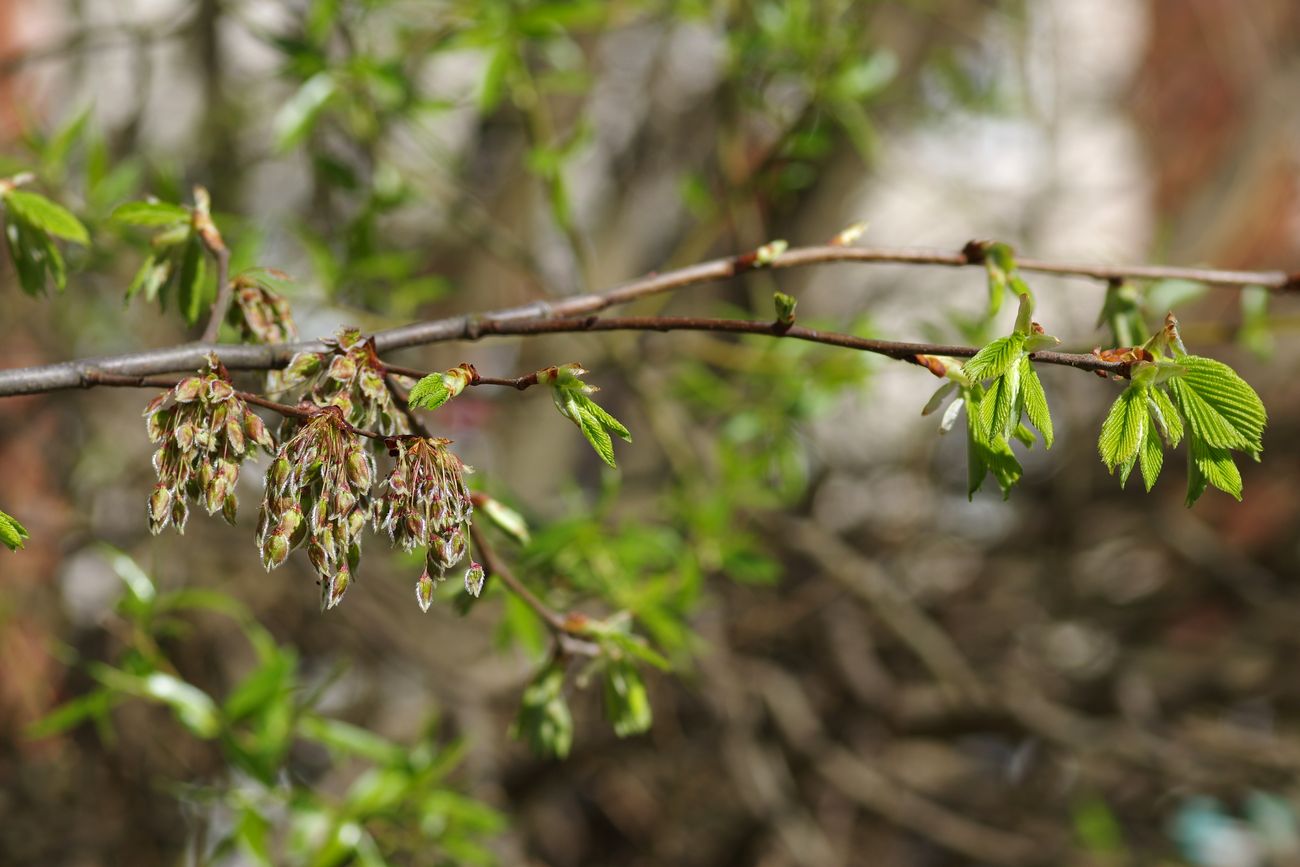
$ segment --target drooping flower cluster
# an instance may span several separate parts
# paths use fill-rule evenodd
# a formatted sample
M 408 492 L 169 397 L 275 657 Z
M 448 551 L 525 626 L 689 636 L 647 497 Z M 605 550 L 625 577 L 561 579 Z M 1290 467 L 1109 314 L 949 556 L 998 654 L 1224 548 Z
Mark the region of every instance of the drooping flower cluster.
M 460 562 L 468 552 L 468 528 L 473 508 L 464 475 L 468 468 L 448 449 L 449 439 L 399 435 L 387 441 L 396 464 L 384 483 L 383 494 L 375 501 L 374 522 L 376 530 L 386 530 L 395 544 L 408 552 L 420 547 L 426 548 L 426 565 L 416 585 L 417 602 L 425 612 L 430 607 L 435 581 L 443 580 L 445 571 Z M 465 575 L 465 589 L 475 597 L 481 592 L 485 577 L 483 567 L 472 561 Z
M 361 532 L 370 508 L 370 490 L 375 465 L 360 437 L 347 422 L 340 407 L 332 406 L 318 409 L 279 450 L 267 471 L 264 499 L 259 517 L 257 540 L 264 566 L 269 570 L 285 562 L 291 550 L 305 544 L 322 588 L 322 610 L 338 605 L 351 582 L 360 556 Z
M 241 400 L 216 357 L 210 356 L 207 371 L 184 379 L 149 403 L 144 413 L 151 442 L 161 445 L 152 458 L 158 480 L 148 502 L 149 527 L 155 535 L 170 524 L 183 533 L 189 514 L 188 500 L 198 500 L 210 515 L 220 511 L 229 523 L 234 523 L 238 504 L 234 490 L 241 462 L 248 457 L 254 443 L 271 452 L 275 443 L 261 419 Z
M 363 338 L 359 329 L 344 328 L 330 342 L 334 347 L 326 353 L 303 352 L 295 355 L 283 372 L 282 382 L 287 389 L 307 383 L 306 397 L 316 406 L 338 406 L 349 423 L 388 436 L 410 433 L 409 424 L 404 414 L 397 408 L 384 380 L 385 371 L 371 341 Z

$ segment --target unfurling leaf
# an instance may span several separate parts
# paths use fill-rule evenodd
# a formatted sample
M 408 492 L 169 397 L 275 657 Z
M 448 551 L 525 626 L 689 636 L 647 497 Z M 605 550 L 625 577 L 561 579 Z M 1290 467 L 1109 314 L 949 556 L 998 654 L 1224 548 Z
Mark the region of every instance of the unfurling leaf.
M 1021 360 L 1021 397 L 1025 413 L 1033 425 L 1042 434 L 1045 448 L 1051 449 L 1054 439 L 1053 427 L 1045 392 L 1037 373 L 1028 357 Z
M 408 405 L 413 408 L 420 408 L 430 410 L 436 409 L 463 392 L 470 382 L 475 381 L 476 373 L 472 365 L 462 364 L 447 371 L 430 374 L 419 380 L 412 389 L 408 397 Z
M 613 433 L 628 442 L 632 441 L 630 433 L 624 425 L 589 397 L 597 388 L 584 382 L 579 378 L 586 372 L 577 362 L 540 370 L 537 374 L 539 383 L 551 386 L 554 403 L 561 414 L 577 425 L 593 448 L 609 466 L 616 467 L 612 442 L 609 433 Z
M 973 381 L 980 381 L 1003 375 L 1014 365 L 1018 363 L 1024 347 L 1025 335 L 1016 333 L 995 339 L 986 345 L 964 365 L 965 374 Z

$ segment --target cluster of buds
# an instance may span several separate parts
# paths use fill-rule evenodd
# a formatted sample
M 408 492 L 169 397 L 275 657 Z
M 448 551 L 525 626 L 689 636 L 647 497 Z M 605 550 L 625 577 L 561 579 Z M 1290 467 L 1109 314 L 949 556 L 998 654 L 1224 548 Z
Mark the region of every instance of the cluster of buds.
M 266 344 L 278 344 L 295 340 L 299 337 L 288 300 L 273 290 L 268 279 L 287 280 L 289 276 L 272 269 L 258 269 L 241 274 L 234 279 L 234 302 L 230 315 L 233 325 L 238 328 L 245 341 Z
M 238 395 L 216 357 L 210 355 L 207 371 L 186 378 L 153 400 L 145 410 L 149 439 L 160 446 L 152 459 L 159 479 L 148 502 L 150 531 L 156 535 L 170 523 L 183 533 L 189 514 L 188 500 L 199 500 L 210 515 L 219 511 L 233 525 L 238 504 L 234 490 L 240 466 L 254 444 L 272 452 L 275 443 L 262 421 Z
M 425 612 L 430 607 L 436 581 L 444 580 L 446 570 L 461 562 L 468 550 L 468 528 L 473 509 L 470 493 L 463 476 L 468 470 L 457 456 L 448 449 L 449 439 L 399 435 L 386 440 L 396 464 L 384 483 L 383 492 L 375 502 L 374 523 L 376 531 L 386 530 L 393 542 L 408 552 L 421 547 L 426 549 L 425 568 L 416 585 L 417 602 Z M 472 561 L 465 575 L 465 589 L 476 597 L 482 590 L 485 574 L 481 565 Z
M 257 544 L 267 571 L 285 562 L 291 550 L 305 544 L 322 589 L 322 610 L 338 605 L 351 582 L 360 556 L 361 531 L 367 518 L 374 465 L 360 438 L 337 406 L 319 408 L 278 451 L 267 472 L 264 499 L 259 517 Z
M 386 372 L 375 351 L 373 341 L 363 338 L 359 329 L 341 329 L 330 342 L 332 349 L 324 353 L 303 352 L 295 355 L 283 372 L 282 382 L 287 389 L 307 382 L 306 398 L 317 407 L 338 406 L 349 423 L 388 436 L 407 434 L 410 429 L 405 415 L 398 410 L 384 380 Z

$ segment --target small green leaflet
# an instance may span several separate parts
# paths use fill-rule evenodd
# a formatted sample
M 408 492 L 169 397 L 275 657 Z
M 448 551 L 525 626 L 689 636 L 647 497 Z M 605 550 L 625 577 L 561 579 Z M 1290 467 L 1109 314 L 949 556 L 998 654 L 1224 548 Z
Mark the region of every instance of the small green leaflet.
M 29 533 L 17 520 L 0 510 L 0 543 L 12 551 L 16 551 L 24 547 L 24 540 L 29 539 Z
M 1044 389 L 1032 362 L 1025 356 L 1020 363 L 1021 399 L 1025 413 L 1033 425 L 1042 434 L 1045 448 L 1050 449 L 1054 441 L 1054 435 L 1050 412 Z
M 611 467 L 616 467 L 611 432 L 630 443 L 632 439 L 629 431 L 623 424 L 592 400 L 589 395 L 597 391 L 596 387 L 583 382 L 580 377 L 587 372 L 574 362 L 566 365 L 544 369 L 538 372 L 538 382 L 551 385 L 554 402 L 560 413 L 577 425 L 599 456 Z
M 433 373 L 419 380 L 411 390 L 408 399 L 409 406 L 413 408 L 436 409 L 448 401 L 452 396 L 445 383 L 442 373 Z
M 1144 387 L 1131 384 L 1115 401 L 1102 427 L 1098 446 L 1103 462 L 1112 473 L 1118 468 L 1128 465 L 1136 458 L 1146 433 L 1148 418 Z

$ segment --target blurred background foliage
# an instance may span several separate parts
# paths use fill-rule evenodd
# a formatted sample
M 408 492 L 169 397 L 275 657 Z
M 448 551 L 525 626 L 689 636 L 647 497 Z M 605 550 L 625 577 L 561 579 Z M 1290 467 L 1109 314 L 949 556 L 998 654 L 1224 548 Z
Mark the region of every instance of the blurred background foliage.
M 0 504 L 32 532 L 24 552 L 0 556 L 0 861 L 17 864 L 1122 864 L 1275 865 L 1295 860 L 1296 683 L 1297 457 L 1290 451 L 1294 313 L 1287 301 L 1185 285 L 1106 287 L 1036 279 L 1041 319 L 1078 350 L 1143 329 L 1176 305 L 1199 352 L 1231 358 L 1272 410 L 1265 464 L 1246 468 L 1246 502 L 1209 498 L 1188 514 L 1174 478 L 1149 497 L 1114 489 L 1092 443 L 1111 385 L 1067 371 L 1044 372 L 1059 431 L 1053 454 L 1032 456 L 1010 504 L 987 492 L 966 504 L 962 448 L 917 414 L 934 384 L 924 371 L 795 342 L 691 334 L 561 336 L 423 348 L 391 360 L 436 371 L 466 360 L 497 376 L 579 359 L 637 440 L 608 472 L 541 393 L 467 394 L 426 418 L 477 471 L 473 485 L 521 510 L 533 531 L 526 544 L 492 536 L 516 575 L 557 610 L 578 612 L 649 639 L 642 655 L 592 670 L 553 659 L 545 624 L 494 581 L 476 605 L 453 585 L 426 616 L 410 600 L 418 563 L 371 542 L 347 603 L 322 617 L 305 561 L 264 575 L 248 527 L 194 520 L 185 537 L 147 535 L 144 503 L 152 484 L 140 394 L 102 391 L 0 400 Z M 196 336 L 177 315 L 125 290 L 151 249 L 148 234 L 108 219 L 116 205 L 148 195 L 183 205 L 201 183 L 239 270 L 280 268 L 305 337 L 570 295 L 779 239 L 816 244 L 865 217 L 871 242 L 959 247 L 971 237 L 996 237 L 1038 255 L 1297 269 L 1296 97 L 1300 18 L 1289 0 L 1055 0 L 1033 4 L 979 0 L 625 0 L 364 0 L 0 1 L 0 177 L 23 171 L 88 225 L 93 244 L 67 248 L 67 289 L 31 299 L 1 273 L 0 363 L 7 367 L 170 344 Z M 757 273 L 637 308 L 770 317 L 776 288 L 800 297 L 800 321 L 865 335 L 979 342 L 1002 327 L 984 320 L 981 275 L 835 267 L 811 273 Z

